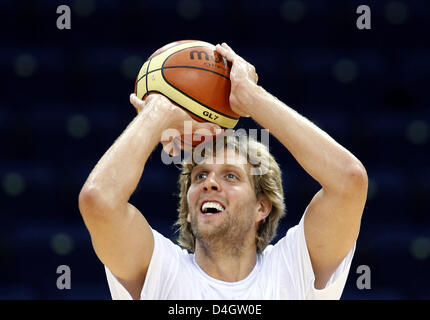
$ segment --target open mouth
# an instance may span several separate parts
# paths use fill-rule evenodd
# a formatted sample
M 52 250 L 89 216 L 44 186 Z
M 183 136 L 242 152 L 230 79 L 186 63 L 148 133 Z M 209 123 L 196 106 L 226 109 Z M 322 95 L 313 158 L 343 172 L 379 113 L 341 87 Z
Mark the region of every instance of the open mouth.
M 207 216 L 219 214 L 225 210 L 225 208 L 221 203 L 214 201 L 206 201 L 202 203 L 200 210 L 203 215 Z

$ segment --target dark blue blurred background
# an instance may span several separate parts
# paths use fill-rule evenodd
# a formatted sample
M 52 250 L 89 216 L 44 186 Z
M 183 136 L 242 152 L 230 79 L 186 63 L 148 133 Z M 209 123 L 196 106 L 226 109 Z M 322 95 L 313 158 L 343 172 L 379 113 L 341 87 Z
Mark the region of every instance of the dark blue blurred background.
M 136 115 L 128 100 L 140 66 L 153 51 L 170 42 L 183 39 L 198 39 L 216 44 L 225 41 L 239 54 L 256 66 L 263 87 L 318 125 L 362 161 L 369 175 L 369 191 L 356 252 L 343 296 L 344 299 L 430 299 L 430 170 L 429 166 L 430 112 L 428 99 L 430 72 L 429 26 L 430 6 L 429 1 L 327 1 L 283 0 L 269 1 L 147 0 L 141 1 L 95 0 L 57 1 L 23 1 L 1 0 L 0 57 L 1 78 L 0 113 L 1 142 L 0 181 L 1 220 L 0 225 L 0 299 L 110 299 L 103 266 L 93 251 L 89 235 L 78 209 L 78 194 L 91 169 Z M 161 164 L 159 147 L 151 157 L 131 202 L 143 211 L 151 225 L 168 237 L 175 237 L 172 227 L 176 217 L 177 168 Z M 280 223 L 279 236 L 297 223 L 319 186 L 272 136 L 269 145 L 283 168 L 288 214 Z M 56 29 L 57 7 L 63 3 L 72 9 L 71 30 Z M 356 9 L 363 3 L 371 8 L 371 30 L 358 30 Z M 68 265 L 71 269 L 71 290 L 59 290 L 56 286 L 58 265 Z M 368 265 L 371 270 L 371 289 L 359 290 L 356 285 L 358 265 Z M 253 120 L 241 119 L 237 128 L 256 128 Z

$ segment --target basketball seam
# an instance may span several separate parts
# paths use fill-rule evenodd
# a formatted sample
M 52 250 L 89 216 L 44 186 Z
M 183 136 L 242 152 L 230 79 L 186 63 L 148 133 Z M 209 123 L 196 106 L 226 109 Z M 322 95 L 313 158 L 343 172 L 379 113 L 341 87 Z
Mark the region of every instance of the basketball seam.
M 148 63 L 148 64 L 146 72 L 146 80 L 145 78 L 146 82 L 146 92 L 148 92 L 148 72 L 150 64 L 152 60 L 152 58 L 151 58 Z
M 139 82 L 140 80 L 146 76 L 147 76 L 148 72 L 145 73 L 139 78 L 138 78 L 136 82 Z M 148 67 L 147 70 L 148 71 Z
M 223 116 L 233 120 L 237 120 L 241 118 L 239 117 L 235 117 L 227 115 L 223 113 L 218 110 L 212 108 L 206 105 L 192 97 L 187 94 L 178 88 L 173 85 L 168 81 L 166 79 L 162 71 L 161 74 L 166 83 L 175 89 L 197 103 L 200 104 L 210 110 L 219 114 L 223 115 Z M 186 111 L 190 111 L 190 112 L 192 111 L 188 110 Z M 191 113 L 195 114 L 194 112 Z M 203 120 L 207 121 L 206 119 Z
M 214 73 L 227 79 L 228 80 L 230 80 L 230 78 L 217 72 L 203 68 L 199 67 L 189 66 L 183 65 L 185 66 L 176 66 L 164 67 L 152 70 L 143 75 L 143 76 L 136 81 L 138 82 L 144 77 L 154 72 L 166 69 L 177 68 L 188 68 L 197 69 Z
M 223 77 L 228 80 L 230 80 L 230 78 L 220 73 L 216 72 L 212 70 L 206 69 L 201 67 L 189 66 L 172 66 L 168 67 L 164 67 L 160 68 L 163 70 L 165 69 L 182 68 L 189 68 L 201 70 L 211 72 L 218 75 Z

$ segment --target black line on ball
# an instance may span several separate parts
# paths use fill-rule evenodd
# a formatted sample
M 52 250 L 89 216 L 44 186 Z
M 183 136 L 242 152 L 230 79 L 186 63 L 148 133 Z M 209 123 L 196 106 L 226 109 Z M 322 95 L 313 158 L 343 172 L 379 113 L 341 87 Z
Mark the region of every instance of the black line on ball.
M 144 73 L 139 79 L 138 78 L 136 82 L 138 82 L 143 78 L 146 76 L 147 76 L 148 72 Z M 147 69 L 148 71 L 148 68 Z
M 147 69 L 146 72 L 146 92 L 148 92 L 148 74 L 149 66 L 152 60 L 152 57 L 148 63 Z
M 192 100 L 208 109 L 212 110 L 212 111 L 222 115 L 225 117 L 235 120 L 237 120 L 241 117 L 235 117 L 227 115 L 223 113 L 218 110 L 212 108 L 206 105 L 192 97 L 187 94 L 181 90 L 170 83 L 165 77 L 163 72 L 161 72 L 162 75 L 164 80 L 171 86 L 176 90 L 180 92 Z M 206 118 L 205 121 L 207 121 Z
M 165 69 L 182 68 L 188 68 L 201 70 L 211 72 L 222 77 L 227 78 L 225 79 L 230 80 L 230 78 L 222 74 L 212 70 L 206 69 L 201 67 L 189 66 L 170 66 L 168 67 L 164 67 L 160 68 L 163 70 Z

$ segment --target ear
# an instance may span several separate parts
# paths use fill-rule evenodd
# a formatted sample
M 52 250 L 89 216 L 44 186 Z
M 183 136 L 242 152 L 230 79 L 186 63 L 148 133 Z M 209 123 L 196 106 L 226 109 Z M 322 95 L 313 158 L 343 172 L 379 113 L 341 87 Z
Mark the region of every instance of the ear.
M 191 223 L 191 217 L 189 212 L 188 210 L 187 218 L 187 222 L 190 223 Z
M 255 222 L 257 223 L 260 221 L 264 220 L 270 213 L 272 209 L 272 202 L 264 195 L 259 195 L 257 201 L 258 205 L 256 218 Z

